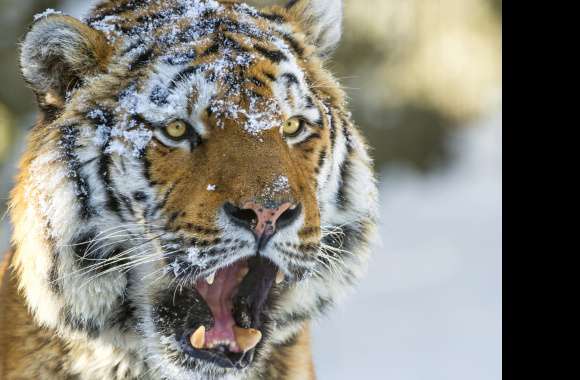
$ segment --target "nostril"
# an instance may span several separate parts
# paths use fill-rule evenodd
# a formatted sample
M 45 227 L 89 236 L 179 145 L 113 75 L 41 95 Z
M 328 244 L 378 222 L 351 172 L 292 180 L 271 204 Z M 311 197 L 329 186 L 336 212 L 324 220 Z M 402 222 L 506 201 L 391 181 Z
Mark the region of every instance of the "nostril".
M 256 213 L 251 209 L 243 209 L 235 206 L 229 202 L 224 205 L 224 209 L 225 213 L 229 216 L 231 220 L 243 226 L 248 228 L 253 229 L 257 223 L 258 218 Z
M 276 229 L 280 229 L 291 224 L 298 218 L 301 213 L 301 203 L 288 208 L 280 215 L 276 221 Z

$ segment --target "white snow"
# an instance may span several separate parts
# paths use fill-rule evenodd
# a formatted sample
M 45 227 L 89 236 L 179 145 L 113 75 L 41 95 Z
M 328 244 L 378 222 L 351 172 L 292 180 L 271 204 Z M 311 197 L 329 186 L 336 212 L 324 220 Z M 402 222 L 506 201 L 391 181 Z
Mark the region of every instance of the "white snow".
M 44 12 L 34 15 L 33 20 L 36 21 L 37 21 L 42 18 L 48 17 L 49 15 L 56 14 L 63 14 L 63 12 L 55 10 L 51 8 L 49 8 L 44 11 Z

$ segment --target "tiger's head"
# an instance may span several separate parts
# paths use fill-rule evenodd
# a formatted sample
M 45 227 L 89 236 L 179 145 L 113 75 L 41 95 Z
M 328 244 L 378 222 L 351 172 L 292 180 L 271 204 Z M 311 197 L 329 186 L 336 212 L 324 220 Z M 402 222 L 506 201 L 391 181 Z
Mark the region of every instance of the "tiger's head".
M 22 74 L 36 94 L 43 118 L 33 129 L 12 201 L 20 285 L 37 320 L 67 336 L 108 343 L 117 349 L 143 359 L 143 371 L 169 380 L 257 372 L 272 350 L 291 341 L 311 319 L 325 312 L 350 288 L 363 271 L 375 218 L 376 189 L 366 146 L 345 108 L 345 95 L 323 64 L 341 36 L 341 2 L 337 0 L 294 0 L 285 6 L 258 10 L 237 1 L 170 0 L 148 1 L 127 0 L 101 2 L 84 22 L 55 12 L 40 16 L 23 41 L 21 58 Z

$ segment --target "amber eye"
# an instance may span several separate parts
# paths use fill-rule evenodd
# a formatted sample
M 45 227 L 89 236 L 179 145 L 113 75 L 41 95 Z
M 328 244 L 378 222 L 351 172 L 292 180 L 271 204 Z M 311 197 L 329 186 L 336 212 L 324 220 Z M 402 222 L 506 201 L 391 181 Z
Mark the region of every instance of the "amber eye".
M 284 136 L 291 137 L 298 135 L 299 131 L 300 133 L 303 128 L 304 121 L 299 118 L 294 117 L 289 119 L 285 122 L 284 123 L 281 128 L 281 132 Z
M 171 138 L 176 140 L 185 138 L 189 135 L 188 131 L 190 126 L 185 122 L 181 120 L 176 120 L 167 124 L 164 128 L 165 133 Z

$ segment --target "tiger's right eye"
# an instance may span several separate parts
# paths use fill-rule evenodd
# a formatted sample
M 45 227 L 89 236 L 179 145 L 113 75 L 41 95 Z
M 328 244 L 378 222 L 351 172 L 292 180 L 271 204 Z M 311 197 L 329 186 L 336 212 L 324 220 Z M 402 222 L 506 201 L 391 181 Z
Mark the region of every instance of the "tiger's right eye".
M 185 122 L 181 120 L 176 120 L 167 124 L 163 129 L 166 135 L 171 138 L 175 140 L 181 140 L 188 137 L 190 135 L 189 130 L 191 126 Z

